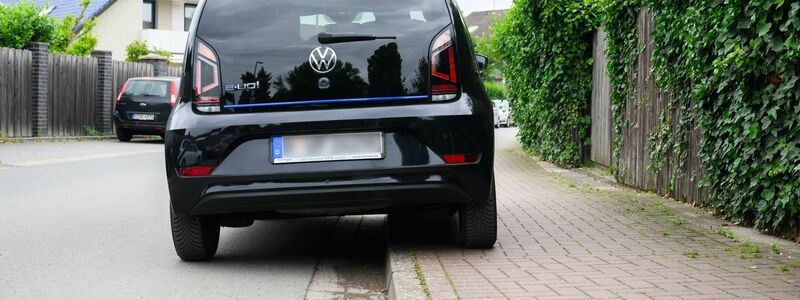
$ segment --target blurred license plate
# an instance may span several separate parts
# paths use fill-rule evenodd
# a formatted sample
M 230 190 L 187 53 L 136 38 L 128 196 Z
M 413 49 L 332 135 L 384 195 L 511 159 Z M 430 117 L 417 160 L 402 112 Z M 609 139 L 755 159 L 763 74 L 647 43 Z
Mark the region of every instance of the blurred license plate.
M 151 114 L 143 114 L 133 113 L 135 114 L 131 114 L 131 119 L 136 120 L 151 121 L 155 120 L 155 115 Z
M 318 135 L 290 136 L 276 136 L 272 138 L 272 156 L 274 164 L 310 162 L 333 161 L 377 159 L 383 158 L 383 135 L 379 131 L 369 133 L 361 133 Z

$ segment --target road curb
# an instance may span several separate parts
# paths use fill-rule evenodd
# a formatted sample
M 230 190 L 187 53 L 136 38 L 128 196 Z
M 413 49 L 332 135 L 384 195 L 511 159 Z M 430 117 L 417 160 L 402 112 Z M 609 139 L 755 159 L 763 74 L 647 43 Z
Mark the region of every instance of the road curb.
M 387 298 L 390 300 L 423 300 L 427 299 L 416 273 L 414 263 L 410 254 L 412 248 L 393 244 L 390 241 L 387 246 L 386 264 Z

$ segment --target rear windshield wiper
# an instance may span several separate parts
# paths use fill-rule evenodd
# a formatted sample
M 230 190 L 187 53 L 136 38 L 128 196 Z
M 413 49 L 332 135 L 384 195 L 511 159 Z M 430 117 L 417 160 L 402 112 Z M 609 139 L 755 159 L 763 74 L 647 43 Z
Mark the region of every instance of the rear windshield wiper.
M 380 39 L 396 39 L 396 36 L 378 36 L 366 34 L 340 34 L 322 33 L 318 33 L 318 39 L 319 43 L 326 44 L 341 43 L 363 41 L 368 41 Z

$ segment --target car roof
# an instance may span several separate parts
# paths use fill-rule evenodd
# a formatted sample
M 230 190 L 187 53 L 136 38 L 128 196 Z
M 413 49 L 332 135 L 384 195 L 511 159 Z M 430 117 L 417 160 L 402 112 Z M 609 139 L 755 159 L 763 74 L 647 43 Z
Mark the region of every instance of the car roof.
M 179 77 L 133 77 L 128 79 L 128 80 L 132 80 L 151 81 L 179 81 L 182 79 Z

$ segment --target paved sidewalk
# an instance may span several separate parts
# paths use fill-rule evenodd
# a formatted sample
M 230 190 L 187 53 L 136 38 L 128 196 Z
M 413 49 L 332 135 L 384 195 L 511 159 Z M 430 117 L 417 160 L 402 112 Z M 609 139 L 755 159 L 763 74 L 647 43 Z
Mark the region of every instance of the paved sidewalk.
M 623 190 L 601 190 L 546 171 L 531 158 L 524 155 L 513 139 L 514 130 L 500 130 L 498 134 L 498 152 L 496 167 L 499 221 L 499 242 L 493 250 L 462 250 L 452 237 L 456 227 L 454 219 L 417 226 L 416 260 L 432 299 L 514 298 L 569 299 L 595 298 L 669 299 L 673 298 L 696 299 L 742 298 L 753 299 L 796 299 L 800 297 L 800 260 L 788 253 L 796 253 L 798 245 L 782 242 L 781 254 L 774 253 L 768 245 L 747 242 L 723 227 L 702 229 L 688 224 L 680 211 L 672 211 L 673 204 L 652 195 Z

